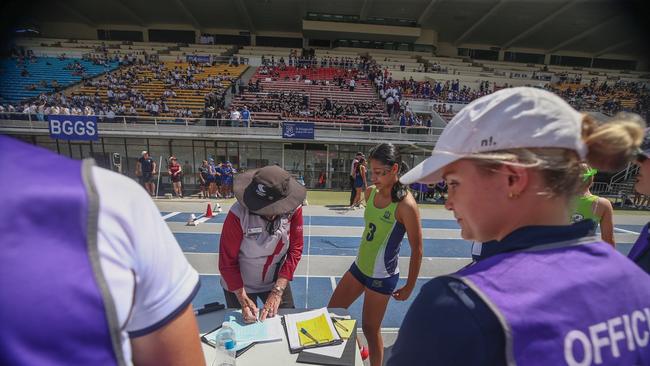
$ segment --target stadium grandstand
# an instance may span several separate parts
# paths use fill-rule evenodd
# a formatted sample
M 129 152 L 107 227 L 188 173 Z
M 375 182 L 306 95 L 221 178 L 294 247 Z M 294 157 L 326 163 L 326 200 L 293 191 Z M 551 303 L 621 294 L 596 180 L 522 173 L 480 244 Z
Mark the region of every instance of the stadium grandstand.
M 474 0 L 331 0 L 160 0 L 48 1 L 20 2 L 11 0 L 3 6 L 3 39 L 0 62 L 0 133 L 75 159 L 93 158 L 97 165 L 141 181 L 144 151 L 155 163 L 155 202 L 192 265 L 200 272 L 202 288 L 193 304 L 198 307 L 213 301 L 225 302 L 219 283 L 222 279 L 216 266 L 218 242 L 225 213 L 217 214 L 216 205 L 232 206 L 232 192 L 220 187 L 211 193 L 203 175 L 208 165 L 217 163 L 219 185 L 227 186 L 227 176 L 278 164 L 309 190 L 310 198 L 345 192 L 345 207 L 358 162 L 358 153 L 366 154 L 381 141 L 396 145 L 409 168 L 429 157 L 446 125 L 471 102 L 507 88 L 530 87 L 550 91 L 603 124 L 619 113 L 633 113 L 650 120 L 650 64 L 646 5 L 637 0 Z M 294 290 L 297 308 L 323 307 L 356 253 L 361 216 L 349 207 L 332 214 L 334 205 L 329 201 L 312 206 L 315 252 L 305 253 L 317 270 L 310 285 L 310 269 L 301 263 Z M 444 209 L 446 186 L 442 184 L 413 184 L 411 189 L 420 204 L 440 210 L 427 214 L 424 239 L 441 246 L 423 253 L 433 261 L 422 266 L 423 279 L 455 271 L 471 260 L 471 243 L 461 240 L 457 232 L 439 222 L 450 219 Z M 648 215 L 650 198 L 633 190 L 640 169 L 632 163 L 616 173 L 597 172 L 591 192 L 611 201 L 617 213 Z M 382 326 L 385 345 L 390 348 L 411 301 L 390 304 Z M 616 222 L 618 250 L 627 254 L 643 220 L 630 214 L 623 223 Z M 206 202 L 216 216 L 202 218 L 213 232 L 191 232 L 183 223 L 204 212 Z M 175 190 L 171 160 L 182 166 L 182 194 Z M 361 305 L 358 301 L 349 309 L 361 329 Z M 463 250 L 446 247 L 452 241 L 463 242 Z M 351 215 L 353 222 L 336 215 Z M 347 259 L 343 267 L 336 256 Z M 433 230 L 455 231 L 448 235 Z M 75 126 L 65 129 L 63 121 Z

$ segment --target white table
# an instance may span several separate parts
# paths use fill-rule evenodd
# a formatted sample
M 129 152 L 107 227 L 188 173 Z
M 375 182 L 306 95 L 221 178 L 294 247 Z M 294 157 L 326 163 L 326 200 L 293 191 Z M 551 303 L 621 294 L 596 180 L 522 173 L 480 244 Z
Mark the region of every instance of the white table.
M 257 344 L 248 350 L 236 359 L 237 366 L 270 366 L 305 365 L 296 363 L 299 353 L 290 354 L 287 341 L 286 336 L 280 341 L 267 343 Z M 226 313 L 234 309 L 225 309 L 214 312 L 197 316 L 197 319 L 200 333 L 203 334 L 212 330 L 222 324 Z M 216 352 L 214 348 L 202 342 L 202 346 L 207 366 L 211 366 L 215 358 Z M 306 311 L 312 309 L 279 309 L 280 315 Z M 364 365 L 357 347 L 355 354 L 355 365 L 359 366 Z M 350 313 L 345 309 L 330 309 L 330 311 L 340 315 L 346 315 Z

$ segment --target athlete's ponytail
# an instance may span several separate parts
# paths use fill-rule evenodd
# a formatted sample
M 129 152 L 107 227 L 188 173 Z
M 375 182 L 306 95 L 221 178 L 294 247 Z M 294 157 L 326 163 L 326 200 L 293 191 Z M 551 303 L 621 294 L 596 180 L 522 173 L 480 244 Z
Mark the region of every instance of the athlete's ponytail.
M 401 156 L 397 147 L 390 143 L 382 143 L 371 149 L 369 153 L 369 159 L 378 161 L 387 166 L 391 167 L 396 164 L 398 165 L 398 169 L 397 176 L 398 178 L 409 170 L 408 165 L 402 161 Z M 391 189 L 391 200 L 394 202 L 400 202 L 405 198 L 408 192 L 407 186 L 403 185 L 398 179 Z

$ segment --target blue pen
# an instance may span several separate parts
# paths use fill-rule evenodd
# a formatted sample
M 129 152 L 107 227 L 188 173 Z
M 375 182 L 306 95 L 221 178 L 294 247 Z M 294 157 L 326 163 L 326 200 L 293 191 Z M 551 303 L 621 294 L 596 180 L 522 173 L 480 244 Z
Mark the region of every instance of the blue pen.
M 300 330 L 302 334 L 303 334 L 310 338 L 311 340 L 317 344 L 319 344 L 318 340 L 310 334 L 309 333 L 305 328 L 301 328 Z

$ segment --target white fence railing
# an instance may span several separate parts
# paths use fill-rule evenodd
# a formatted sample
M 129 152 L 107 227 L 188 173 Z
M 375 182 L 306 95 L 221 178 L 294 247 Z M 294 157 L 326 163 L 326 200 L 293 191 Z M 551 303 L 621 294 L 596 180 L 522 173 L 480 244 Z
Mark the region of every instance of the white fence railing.
M 212 137 L 225 134 L 230 136 L 247 135 L 255 135 L 282 138 L 282 125 L 286 122 L 308 122 L 304 120 L 240 120 L 199 118 L 148 116 L 117 116 L 110 118 L 103 116 L 97 116 L 99 134 L 111 133 L 115 132 L 125 136 L 131 133 L 139 136 L 149 133 L 159 136 L 163 135 L 176 136 L 199 136 Z M 354 140 L 387 141 L 397 141 L 432 144 L 436 141 L 443 129 L 439 127 L 409 126 L 404 127 L 388 124 L 365 124 L 345 122 L 333 122 L 310 122 L 314 127 L 314 139 L 338 139 L 342 141 Z M 18 113 L 0 113 L 0 132 L 15 132 L 28 131 L 46 133 L 48 129 L 47 115 Z

